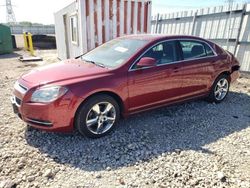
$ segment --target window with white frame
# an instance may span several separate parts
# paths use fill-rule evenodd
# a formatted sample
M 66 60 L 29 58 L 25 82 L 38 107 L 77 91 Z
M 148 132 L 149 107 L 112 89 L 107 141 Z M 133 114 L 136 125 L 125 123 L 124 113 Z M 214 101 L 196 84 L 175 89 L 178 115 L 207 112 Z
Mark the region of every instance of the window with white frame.
M 77 15 L 72 15 L 70 18 L 70 22 L 71 38 L 71 42 L 75 44 L 78 44 L 78 30 L 77 19 Z

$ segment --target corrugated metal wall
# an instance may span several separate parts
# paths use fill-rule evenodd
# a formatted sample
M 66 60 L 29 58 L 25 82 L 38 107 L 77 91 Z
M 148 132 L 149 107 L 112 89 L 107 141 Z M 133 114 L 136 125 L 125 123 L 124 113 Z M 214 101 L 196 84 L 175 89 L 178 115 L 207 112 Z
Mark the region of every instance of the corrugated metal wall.
M 85 15 L 81 15 L 81 19 L 83 23 L 83 27 L 86 27 L 86 31 L 83 32 L 83 41 L 87 41 L 87 50 L 93 49 L 95 47 L 113 38 L 127 34 L 147 33 L 150 28 L 150 24 L 148 21 L 150 17 L 150 1 L 136 0 L 130 1 L 132 0 L 79 0 L 80 6 L 80 12 Z
M 86 52 L 105 42 L 117 37 L 129 34 L 146 33 L 150 32 L 151 25 L 150 21 L 151 15 L 151 1 L 147 0 L 77 0 L 76 2 L 71 4 L 70 6 L 66 7 L 55 14 L 55 22 L 57 41 L 58 53 L 59 59 L 66 59 L 65 53 L 66 45 L 71 45 L 70 37 L 64 38 L 65 32 L 70 32 L 70 27 L 68 26 L 69 20 L 68 19 L 66 25 L 67 31 L 65 31 L 65 27 L 63 21 L 63 16 L 67 15 L 67 19 L 74 12 L 76 12 L 78 19 L 78 26 L 79 42 L 77 45 L 73 43 L 74 49 L 70 46 L 68 48 L 69 50 L 68 57 L 74 57 Z M 66 39 L 66 44 L 61 44 L 65 42 Z
M 216 43 L 235 54 L 237 58 L 241 64 L 241 70 L 246 71 L 250 71 L 250 4 L 243 5 L 241 4 L 236 4 L 231 7 L 227 6 L 223 6 L 207 8 L 194 11 L 187 11 L 168 14 L 159 14 L 152 17 L 151 33 L 172 34 L 193 35 L 208 39 Z

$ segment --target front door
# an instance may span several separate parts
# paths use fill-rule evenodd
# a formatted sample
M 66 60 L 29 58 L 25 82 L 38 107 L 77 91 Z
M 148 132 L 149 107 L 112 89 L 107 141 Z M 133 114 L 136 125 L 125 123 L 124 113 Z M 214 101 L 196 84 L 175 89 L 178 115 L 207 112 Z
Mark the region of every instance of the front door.
M 140 59 L 132 66 L 131 70 L 129 70 L 128 75 L 129 102 L 129 109 L 130 113 L 134 111 L 141 110 L 145 108 L 153 107 L 171 100 L 174 97 L 178 96 L 181 89 L 181 84 L 180 80 L 181 76 L 175 68 L 176 67 L 175 62 L 179 60 L 179 56 L 176 52 L 176 41 L 166 41 L 155 45 L 144 53 L 141 57 L 149 57 L 157 59 L 157 65 L 153 67 L 148 67 L 141 69 L 136 67 L 136 65 Z

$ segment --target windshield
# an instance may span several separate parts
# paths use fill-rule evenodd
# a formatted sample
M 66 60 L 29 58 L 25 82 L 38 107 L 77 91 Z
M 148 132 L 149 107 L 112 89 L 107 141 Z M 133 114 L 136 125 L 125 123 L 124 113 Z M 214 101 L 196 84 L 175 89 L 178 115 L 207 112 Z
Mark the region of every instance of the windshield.
M 111 68 L 117 67 L 122 64 L 132 56 L 136 51 L 142 47 L 148 42 L 147 40 L 131 39 L 122 38 L 118 38 L 110 41 L 98 47 L 87 53 L 81 57 L 82 60 L 94 63 L 98 65 L 98 64 L 106 67 Z

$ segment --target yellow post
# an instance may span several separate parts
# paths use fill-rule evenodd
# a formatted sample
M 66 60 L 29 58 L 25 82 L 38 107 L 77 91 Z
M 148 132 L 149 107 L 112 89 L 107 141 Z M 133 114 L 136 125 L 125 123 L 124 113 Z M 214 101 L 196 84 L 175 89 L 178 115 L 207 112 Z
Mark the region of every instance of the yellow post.
M 26 32 L 23 32 L 24 44 L 25 51 L 26 50 L 28 50 L 28 44 Z
M 32 39 L 32 35 L 29 31 L 28 35 L 29 49 L 30 52 L 32 56 L 34 56 L 34 52 Z

